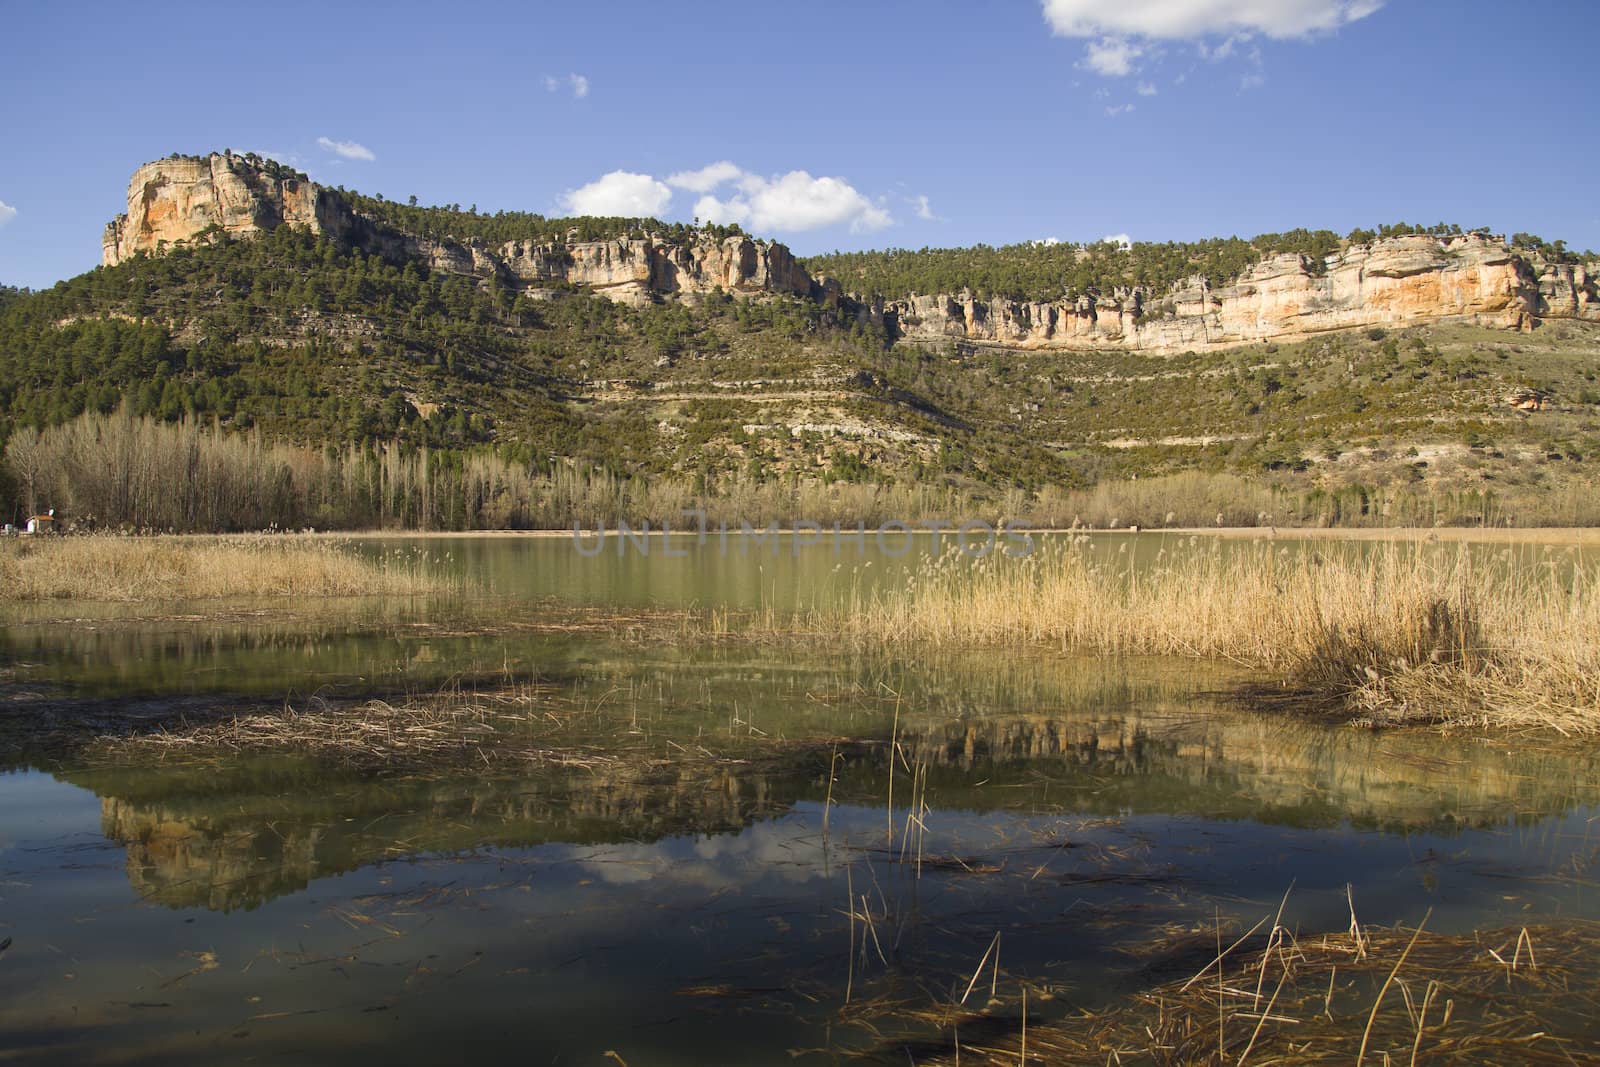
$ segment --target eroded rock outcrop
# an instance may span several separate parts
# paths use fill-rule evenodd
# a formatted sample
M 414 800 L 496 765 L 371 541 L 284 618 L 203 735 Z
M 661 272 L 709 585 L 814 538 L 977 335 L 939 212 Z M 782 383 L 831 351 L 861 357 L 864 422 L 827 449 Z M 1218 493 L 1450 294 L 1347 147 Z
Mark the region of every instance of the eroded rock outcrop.
M 1273 340 L 1293 340 L 1334 330 L 1455 319 L 1508 328 L 1527 328 L 1544 318 L 1582 318 L 1600 321 L 1595 269 L 1581 264 L 1546 264 L 1513 251 L 1499 238 L 1471 233 L 1452 237 L 1403 236 L 1352 247 L 1320 262 L 1294 254 L 1266 257 L 1229 285 L 1213 288 L 1201 277 L 1161 294 L 1121 289 L 1050 303 L 975 300 L 968 292 L 867 305 L 863 311 L 906 340 L 928 342 L 954 340 L 1045 349 L 1124 347 L 1157 352 L 1195 350 Z
M 399 231 L 354 210 L 347 199 L 275 164 L 230 154 L 214 154 L 206 158 L 174 157 L 146 164 L 136 171 L 128 187 L 128 210 L 105 228 L 102 262 L 113 266 L 140 252 L 158 254 L 166 248 L 216 232 L 245 237 L 284 225 L 302 226 L 344 244 L 397 261 L 420 259 L 432 270 L 502 280 L 531 289 L 562 283 L 590 288 L 618 300 L 641 303 L 664 295 L 708 293 L 718 289 L 742 293 L 769 292 L 837 300 L 837 290 L 818 285 L 783 245 L 739 235 L 718 239 L 706 234 L 691 243 L 675 243 L 651 236 L 553 242 L 515 241 L 494 247 L 481 240 L 432 239 Z
M 730 292 L 771 292 L 810 297 L 817 286 L 784 245 L 734 235 L 719 241 L 708 236 L 689 244 L 666 242 L 648 236 L 597 241 L 555 243 L 509 242 L 497 250 L 498 257 L 513 278 L 530 287 L 557 282 L 586 286 L 616 299 L 645 300 L 659 295 L 705 293 L 718 289 Z
M 1523 330 L 1546 318 L 1600 319 L 1600 264 L 1549 264 L 1507 246 L 1503 239 L 1481 234 L 1393 237 L 1353 246 L 1320 261 L 1292 253 L 1266 257 L 1227 286 L 1213 287 L 1201 277 L 1162 293 L 1124 287 L 1042 302 L 979 299 L 967 291 L 894 300 L 844 294 L 833 279 L 812 277 L 784 245 L 739 235 L 674 243 L 652 234 L 595 241 L 512 241 L 494 248 L 482 240 L 431 239 L 400 231 L 354 210 L 348 198 L 274 164 L 228 153 L 203 158 L 174 157 L 141 166 L 129 184 L 128 211 L 105 228 L 103 259 L 107 265 L 217 232 L 243 237 L 284 225 L 299 226 L 397 262 L 417 259 L 433 270 L 502 281 L 528 291 L 575 284 L 631 304 L 713 292 L 786 294 L 811 299 L 885 328 L 892 338 L 919 343 L 959 342 L 1038 349 L 1126 348 L 1159 353 L 1229 347 L 1256 342 L 1298 339 L 1330 331 L 1452 319 Z
M 128 211 L 107 225 L 103 237 L 103 263 L 111 266 L 141 251 L 158 252 L 165 246 L 188 241 L 213 228 L 232 235 L 246 235 L 286 224 L 307 227 L 318 233 L 325 232 L 324 217 L 337 210 L 332 197 L 302 176 L 283 172 L 228 154 L 213 154 L 206 158 L 176 157 L 145 164 L 133 173 L 128 192 Z

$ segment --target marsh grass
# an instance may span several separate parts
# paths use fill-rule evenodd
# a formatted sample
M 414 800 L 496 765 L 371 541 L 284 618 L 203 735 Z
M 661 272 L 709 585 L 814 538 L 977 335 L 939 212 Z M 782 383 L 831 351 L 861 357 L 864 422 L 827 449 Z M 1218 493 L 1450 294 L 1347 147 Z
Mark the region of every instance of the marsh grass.
M 875 642 L 929 646 L 1047 646 L 1067 652 L 1222 659 L 1259 670 L 1274 682 L 1336 699 L 1374 725 L 1415 721 L 1555 729 L 1573 734 L 1600 731 L 1600 596 L 1595 568 L 1574 556 L 1505 552 L 1487 558 L 1464 547 L 1421 544 L 1286 546 L 1267 541 L 1228 550 L 1195 537 L 1164 537 L 1153 564 L 1106 551 L 1083 535 L 1047 544 L 1031 557 L 970 560 L 954 551 L 932 560 L 895 587 L 853 595 L 842 607 L 809 612 L 803 626 Z
M 1370 928 L 1353 924 L 1349 932 L 1308 936 L 1266 923 L 1214 954 L 1210 931 L 1189 934 L 1174 941 L 1177 951 L 1220 956 L 1192 975 L 1134 995 L 1106 1009 L 1027 1026 L 1026 1037 L 1014 1018 L 1001 1029 L 991 1017 L 961 1019 L 960 1049 L 917 1061 L 940 1064 L 1103 1063 L 1135 1065 L 1313 1063 L 1365 1064 L 1590 1062 L 1594 1037 L 1592 977 L 1600 936 L 1594 924 L 1574 923 L 1558 927 L 1520 928 L 1460 935 L 1436 934 L 1421 928 Z
M 159 601 L 237 597 L 312 597 L 437 594 L 447 591 L 451 585 L 435 571 L 427 557 L 417 553 L 366 558 L 332 542 L 272 536 L 199 538 L 105 536 L 0 539 L 0 600 L 34 600 Z
M 607 697 L 581 697 L 556 685 L 507 679 L 498 684 L 448 686 L 437 691 L 378 699 L 331 699 L 315 695 L 278 706 L 255 706 L 234 713 L 198 708 L 192 713 L 106 732 L 77 750 L 76 759 L 93 765 L 157 759 L 189 764 L 223 762 L 243 753 L 287 753 L 363 770 L 449 773 L 460 768 L 559 767 L 646 778 L 659 774 L 671 779 L 717 767 L 779 766 L 799 755 L 819 757 L 843 741 L 837 738 L 788 741 L 780 738 L 701 739 L 684 745 L 639 723 L 637 712 L 624 700 L 608 706 Z

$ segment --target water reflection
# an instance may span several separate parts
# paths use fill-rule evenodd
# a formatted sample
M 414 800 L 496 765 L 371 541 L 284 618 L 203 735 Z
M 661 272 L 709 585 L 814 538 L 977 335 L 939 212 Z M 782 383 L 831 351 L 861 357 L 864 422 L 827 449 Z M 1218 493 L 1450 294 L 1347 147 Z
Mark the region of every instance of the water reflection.
M 307 886 L 316 878 L 402 857 L 566 843 L 583 845 L 731 834 L 802 808 L 817 810 L 830 794 L 826 766 L 839 753 L 833 800 L 864 806 L 889 803 L 891 737 L 896 743 L 901 808 L 911 804 L 908 771 L 921 770 L 927 804 L 936 812 L 1116 817 L 1162 815 L 1310 829 L 1350 827 L 1447 834 L 1544 818 L 1596 802 L 1594 757 L 1586 752 L 1500 746 L 1324 727 L 1230 710 L 1196 694 L 1192 669 L 1152 662 L 1022 661 L 1000 668 L 966 656 L 929 664 L 865 657 L 844 666 L 780 662 L 756 650 L 733 650 L 697 659 L 593 657 L 586 686 L 599 710 L 581 728 L 596 748 L 648 736 L 639 758 L 574 767 L 542 766 L 512 773 L 468 766 L 408 776 L 371 776 L 292 756 L 64 770 L 61 777 L 101 797 L 101 832 L 126 847 L 128 878 L 141 898 L 175 907 L 248 908 Z M 683 756 L 690 748 L 743 761 L 712 763 Z
M 1209 695 L 1240 680 L 1229 670 L 1179 663 L 1007 655 L 868 654 L 799 645 L 632 642 L 601 634 L 541 597 L 653 603 L 768 602 L 816 591 L 835 565 L 757 561 L 736 574 L 692 560 L 658 571 L 573 571 L 559 542 L 469 542 L 454 559 L 481 572 L 494 595 L 467 601 L 347 603 L 322 609 L 239 603 L 228 618 L 127 618 L 124 609 L 10 611 L 0 630 L 0 655 L 26 684 L 59 684 L 87 703 L 172 707 L 178 694 L 258 700 L 310 694 L 425 691 L 456 679 L 542 679 L 577 716 L 573 746 L 627 751 L 629 758 L 510 766 L 437 765 L 424 773 L 355 773 L 303 755 L 60 761 L 0 777 L 0 939 L 15 938 L 0 965 L 0 1047 L 17 1062 L 416 1061 L 504 1055 L 541 1062 L 664 1064 L 825 1062 L 881 1044 L 866 1003 L 916 1010 L 951 1000 L 999 933 L 1002 973 L 1051 991 L 1037 1017 L 1074 1013 L 1148 986 L 1193 961 L 1151 956 L 1152 934 L 1173 924 L 1208 931 L 1219 915 L 1253 922 L 1295 885 L 1286 919 L 1298 930 L 1344 929 L 1349 883 L 1365 923 L 1415 922 L 1432 907 L 1431 929 L 1462 931 L 1553 917 L 1594 919 L 1596 757 L 1586 750 L 1359 731 L 1242 712 Z

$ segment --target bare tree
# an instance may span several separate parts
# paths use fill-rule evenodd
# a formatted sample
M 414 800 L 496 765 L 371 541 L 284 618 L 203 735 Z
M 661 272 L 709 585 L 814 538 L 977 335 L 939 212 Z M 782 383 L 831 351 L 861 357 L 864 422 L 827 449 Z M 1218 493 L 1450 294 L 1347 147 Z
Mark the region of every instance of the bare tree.
M 16 477 L 21 488 L 26 515 L 37 514 L 39 482 L 45 471 L 45 451 L 41 445 L 41 436 L 38 430 L 32 427 L 24 427 L 14 432 L 6 446 L 5 459 L 7 465 Z

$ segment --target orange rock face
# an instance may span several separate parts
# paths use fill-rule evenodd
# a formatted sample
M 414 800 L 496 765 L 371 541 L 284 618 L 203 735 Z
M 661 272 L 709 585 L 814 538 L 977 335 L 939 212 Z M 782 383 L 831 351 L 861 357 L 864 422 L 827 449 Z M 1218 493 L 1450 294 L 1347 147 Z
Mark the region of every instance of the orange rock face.
M 168 159 L 146 164 L 135 171 L 128 190 L 128 211 L 107 226 L 103 239 L 103 263 L 111 266 L 139 252 L 159 252 L 163 246 L 191 240 L 212 227 L 236 236 L 269 230 L 283 224 L 307 226 L 319 233 L 323 229 L 318 214 L 318 187 L 296 177 L 276 178 L 242 157 L 215 154 L 203 159 Z
M 1081 297 L 1071 302 L 1028 304 L 974 301 L 968 293 L 950 297 L 919 297 L 883 305 L 881 313 L 895 324 L 900 335 L 915 342 L 958 339 L 1034 349 L 1082 349 L 1118 347 L 1154 352 L 1181 352 L 1275 340 L 1290 341 L 1336 330 L 1452 319 L 1522 329 L 1541 318 L 1600 318 L 1593 273 L 1584 265 L 1555 265 L 1538 274 L 1534 265 L 1494 237 L 1470 234 L 1448 237 L 1404 236 L 1352 247 L 1319 263 L 1291 254 L 1264 258 L 1229 286 L 1212 289 L 1200 278 L 1159 296 L 1132 291 Z M 1146 313 L 1159 304 L 1164 314 Z

